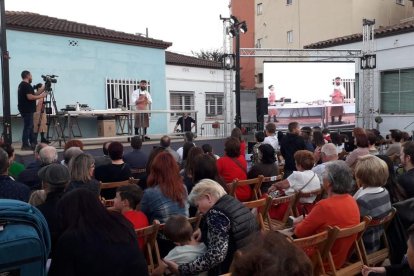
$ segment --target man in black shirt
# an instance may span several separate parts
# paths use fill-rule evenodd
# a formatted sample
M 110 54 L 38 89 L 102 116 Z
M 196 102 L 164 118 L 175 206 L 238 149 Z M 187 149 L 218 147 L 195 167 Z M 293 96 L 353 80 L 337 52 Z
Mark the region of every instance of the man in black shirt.
M 401 164 L 403 165 L 404 169 L 404 173 L 398 177 L 397 181 L 404 190 L 407 198 L 414 198 L 414 141 L 408 141 L 403 144 L 401 148 L 400 155 Z
M 30 72 L 26 70 L 21 73 L 22 81 L 19 85 L 18 90 L 18 109 L 24 121 L 24 124 L 22 136 L 22 150 L 33 150 L 36 144 L 37 144 L 37 140 L 33 133 L 33 115 L 36 110 L 36 100 L 47 96 L 47 94 L 44 90 L 44 86 L 38 89 L 37 93 L 34 92 L 34 89 L 31 84 L 32 82 L 32 76 Z
M 181 130 L 181 132 L 191 132 L 192 128 L 196 126 L 195 125 L 196 121 L 191 117 L 190 117 L 188 113 L 184 113 L 182 117 L 179 118 L 174 128 L 174 132 L 176 131 L 178 126 L 180 126 Z
M 286 179 L 292 172 L 296 170 L 294 155 L 296 151 L 301 150 L 306 150 L 305 140 L 300 136 L 299 137 L 300 129 L 298 122 L 291 122 L 288 126 L 288 132 L 281 142 L 280 147 L 281 154 L 285 160 L 284 173 L 284 179 Z

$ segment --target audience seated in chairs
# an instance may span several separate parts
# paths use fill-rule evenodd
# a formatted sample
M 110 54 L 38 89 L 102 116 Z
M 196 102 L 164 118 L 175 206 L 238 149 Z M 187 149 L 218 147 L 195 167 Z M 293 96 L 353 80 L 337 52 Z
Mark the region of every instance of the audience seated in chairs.
M 48 275 L 52 276 L 71 275 L 138 275 L 148 275 L 148 270 L 144 256 L 138 245 L 137 237 L 131 223 L 123 216 L 116 212 L 108 211 L 93 192 L 83 189 L 76 189 L 62 197 L 58 205 L 58 213 L 62 227 L 62 233 L 57 243 L 55 252 Z
M 207 249 L 204 243 L 196 240 L 193 235 L 193 228 L 191 224 L 186 217 L 179 215 L 174 215 L 169 218 L 166 222 L 163 230 L 166 237 L 175 243 L 176 247 L 169 252 L 167 256 L 164 257 L 165 260 L 172 261 L 179 265 L 189 263 L 206 253 Z M 163 262 L 157 270 L 157 273 L 154 275 L 161 275 L 167 267 Z M 204 272 L 197 275 L 201 275 L 208 276 L 207 272 Z
M 183 178 L 184 183 L 187 189 L 187 192 L 190 193 L 192 189 L 195 184 L 193 181 L 194 161 L 196 157 L 204 154 L 202 149 L 198 147 L 192 147 L 190 150 L 188 155 L 186 164 L 184 168 L 180 173 Z
M 384 275 L 388 276 L 401 275 L 399 276 L 408 275 L 414 275 L 414 224 L 408 229 L 408 233 L 407 248 L 406 257 L 401 264 L 382 267 L 370 267 L 364 266 L 362 269 L 362 276 L 377 276 Z
M 0 141 L 0 147 L 4 149 L 7 152 L 9 159 L 10 166 L 8 172 L 9 176 L 14 177 L 12 178 L 16 179 L 22 171 L 24 171 L 25 167 L 24 164 L 15 161 L 15 152 L 13 146 L 9 144 L 5 143 L 4 143 Z
M 95 168 L 95 178 L 103 183 L 123 181 L 128 180 L 131 176 L 131 171 L 129 165 L 124 162 L 122 158 L 123 154 L 123 145 L 119 142 L 110 142 L 108 149 L 108 153 L 111 160 L 111 164 L 109 164 L 98 167 Z M 100 194 L 106 199 L 111 199 L 115 197 L 115 189 L 108 189 Z
M 51 146 L 47 146 L 46 144 L 41 143 L 36 145 L 35 152 L 35 161 L 29 164 L 24 171 L 22 171 L 16 180 L 27 185 L 32 191 L 41 189 L 41 181 L 38 176 L 38 172 L 41 167 L 57 162 L 58 157 L 57 152 L 55 148 Z
M 353 197 L 348 193 L 354 189 L 354 184 L 351 170 L 344 161 L 331 161 L 327 164 L 323 178 L 324 188 L 329 197 L 316 203 L 311 212 L 301 222 L 297 223 L 294 229 L 295 236 L 299 238 L 310 236 L 323 231 L 327 230 L 328 226 L 337 226 L 343 228 L 354 226 L 360 223 L 360 215 L 357 203 Z M 332 256 L 336 267 L 339 268 L 343 265 L 348 255 L 348 251 L 354 243 L 355 237 L 353 236 L 336 241 L 331 250 Z
M 240 143 L 240 155 L 244 157 L 246 153 L 246 143 L 243 139 L 242 133 L 241 129 L 240 129 L 236 127 L 232 130 L 230 138 L 231 137 L 236 138 Z
M 215 159 L 219 159 L 219 156 L 215 154 L 214 154 L 212 146 L 209 144 L 203 144 L 201 148 L 202 148 L 204 153 L 209 155 L 215 158 Z
M 247 175 L 247 178 L 250 179 L 256 178 L 260 175 L 263 175 L 265 177 L 277 176 L 279 173 L 278 167 L 276 163 L 275 152 L 272 146 L 268 144 L 261 144 L 258 148 L 258 159 L 256 163 L 252 166 Z M 261 192 L 266 194 L 270 186 L 275 182 L 268 182 L 261 185 Z
M 224 150 L 226 155 L 217 160 L 217 166 L 219 174 L 223 178 L 226 183 L 232 183 L 234 179 L 243 180 L 247 180 L 247 163 L 244 156 L 240 155 L 240 143 L 238 139 L 232 137 L 226 138 Z M 252 192 L 250 186 L 239 187 L 236 191 L 237 198 L 241 201 L 246 201 L 250 200 L 252 196 Z
M 414 185 L 412 185 L 414 178 L 414 141 L 410 141 L 403 144 L 401 150 L 400 156 L 401 164 L 404 168 L 404 173 L 398 176 L 397 182 L 403 189 L 404 195 L 408 198 L 414 198 Z
M 361 188 L 353 195 L 358 205 L 361 217 L 369 216 L 373 219 L 379 219 L 384 217 L 391 211 L 391 204 L 388 191 L 382 187 L 386 184 L 388 177 L 388 168 L 386 163 L 377 157 L 372 155 L 368 155 L 359 157 L 355 169 L 355 175 L 357 186 Z M 363 236 L 364 245 L 367 253 L 371 253 L 380 249 L 381 246 L 380 239 L 384 229 L 380 227 L 371 227 L 366 230 Z
M 114 200 L 114 209 L 122 213 L 132 224 L 135 230 L 137 229 L 149 226 L 148 220 L 145 214 L 141 211 L 137 210 L 141 200 L 143 192 L 141 188 L 135 185 L 130 185 L 117 188 L 116 192 L 116 196 Z M 141 239 L 139 239 L 139 243 L 141 250 L 144 250 L 144 241 Z
M 148 161 L 148 156 L 141 149 L 142 145 L 142 141 L 140 136 L 135 136 L 131 138 L 131 145 L 132 151 L 129 152 L 123 155 L 123 158 L 124 162 L 130 166 L 131 170 L 140 170 L 144 172 L 142 172 L 132 176 L 134 176 L 134 178 L 141 179 L 145 177 L 146 173 L 145 171 L 146 165 Z
M 80 148 L 76 147 L 71 147 L 64 151 L 63 155 L 63 159 L 61 162 L 61 164 L 66 166 L 67 168 L 69 165 L 69 163 L 71 159 L 84 152 Z
M 82 141 L 77 139 L 74 139 L 70 140 L 65 143 L 64 150 L 65 151 L 70 148 L 72 147 L 76 147 L 80 148 L 83 152 L 84 148 L 84 145 Z
M 85 153 L 81 153 L 81 154 L 72 159 L 69 163 L 69 169 L 71 178 L 69 184 L 66 189 L 67 192 L 78 188 L 82 188 L 90 190 L 98 196 L 100 195 L 100 182 L 94 178 L 94 169 L 95 171 L 94 158 L 89 154 Z
M 259 232 L 252 237 L 250 243 L 244 248 L 236 252 L 231 269 L 232 275 L 242 276 L 259 275 L 275 275 L 294 276 L 298 275 L 305 276 L 312 276 L 312 266 L 311 262 L 302 249 L 299 248 L 287 240 L 285 236 L 277 232 L 271 231 Z
M 386 188 L 389 194 L 390 198 L 392 204 L 406 199 L 407 198 L 405 192 L 401 186 L 397 183 L 396 170 L 395 172 L 393 162 L 388 156 L 384 155 L 377 155 L 377 157 L 383 160 L 387 165 L 389 175 L 386 183 L 384 187 Z
M 359 156 L 369 155 L 369 149 L 368 138 L 366 133 L 364 129 L 358 127 L 354 129 L 352 134 L 355 140 L 355 145 L 358 147 L 348 154 L 345 160 L 345 161 L 348 165 L 350 168 L 354 169 L 355 165 Z
M 185 167 L 188 154 L 191 149 L 192 148 L 196 146 L 193 142 L 185 142 L 183 146 L 183 152 L 182 150 L 183 155 L 182 156 L 180 165 L 180 169 L 183 169 Z
M 181 159 L 177 152 L 171 148 L 171 139 L 169 136 L 165 135 L 161 137 L 160 142 L 160 147 L 164 148 L 166 151 L 170 153 L 178 164 L 181 164 Z
M 8 153 L 1 148 L 0 149 L 0 198 L 5 199 L 13 199 L 28 202 L 30 194 L 30 190 L 27 186 L 22 183 L 18 182 L 11 178 L 8 174 L 9 165 L 10 165 Z
M 187 131 L 186 133 L 185 131 L 183 138 L 184 138 L 184 142 L 183 145 L 188 142 L 193 143 L 195 145 L 193 142 L 194 140 L 194 133 Z M 177 152 L 180 157 L 181 160 L 183 160 L 183 146 L 181 146 L 181 147 L 177 149 Z
M 295 152 L 294 157 L 297 171 L 293 171 L 291 175 L 286 179 L 282 181 L 274 183 L 269 190 L 273 191 L 276 189 L 283 189 L 286 195 L 290 195 L 300 191 L 301 192 L 308 192 L 320 189 L 321 188 L 320 181 L 317 175 L 311 170 L 315 161 L 313 153 L 307 150 L 299 150 Z M 313 203 L 316 197 L 310 197 L 308 198 L 302 198 L 300 203 Z
M 57 206 L 59 201 L 64 194 L 64 190 L 70 179 L 69 170 L 64 165 L 58 164 L 50 164 L 50 165 L 43 167 L 39 170 L 39 176 L 42 181 L 42 185 L 46 195 L 45 202 L 35 207 L 41 211 L 45 218 L 47 222 L 51 236 L 52 248 L 50 255 L 50 258 L 53 258 L 54 249 L 58 240 L 60 227 L 58 219 Z
M 103 155 L 101 156 L 95 156 L 95 167 L 97 168 L 104 165 L 108 165 L 111 164 L 111 159 L 109 156 L 108 149 L 111 142 L 112 141 L 108 141 L 104 142 L 102 147 Z
M 200 229 L 196 231 L 194 237 L 198 240 L 204 241 L 207 247 L 207 252 L 189 263 L 177 265 L 175 262 L 164 260 L 168 265 L 170 270 L 181 275 L 193 275 L 204 271 L 208 271 L 210 275 L 219 275 L 228 272 L 235 251 L 242 248 L 248 244 L 250 235 L 258 231 L 258 225 L 255 216 L 251 213 L 249 209 L 232 196 L 227 195 L 223 188 L 215 181 L 208 179 L 204 179 L 197 183 L 189 196 L 189 200 L 192 205 L 196 205 L 203 218 Z
M 188 217 L 189 213 L 188 214 L 187 192 L 184 184 L 179 172 L 178 165 L 172 155 L 168 151 L 163 151 L 156 156 L 152 162 L 147 181 L 148 188 L 144 191 L 143 197 L 141 203 L 141 209 L 147 216 L 150 223 L 157 219 L 160 223 L 164 223 L 171 215 L 179 214 Z M 172 242 L 161 236 L 158 240 L 161 256 L 165 256 L 174 246 Z

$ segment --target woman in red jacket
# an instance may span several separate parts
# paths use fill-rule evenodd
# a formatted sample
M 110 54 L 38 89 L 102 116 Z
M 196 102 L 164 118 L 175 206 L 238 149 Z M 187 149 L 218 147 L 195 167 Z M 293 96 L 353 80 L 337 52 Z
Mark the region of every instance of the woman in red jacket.
M 225 181 L 229 185 L 234 179 L 243 180 L 247 180 L 247 163 L 244 157 L 240 153 L 240 141 L 236 138 L 230 137 L 226 139 L 224 151 L 225 151 L 225 155 L 217 160 L 217 166 L 219 174 Z M 252 189 L 248 186 L 244 186 L 242 187 L 238 187 L 236 191 L 236 197 L 241 201 L 250 201 L 252 194 Z

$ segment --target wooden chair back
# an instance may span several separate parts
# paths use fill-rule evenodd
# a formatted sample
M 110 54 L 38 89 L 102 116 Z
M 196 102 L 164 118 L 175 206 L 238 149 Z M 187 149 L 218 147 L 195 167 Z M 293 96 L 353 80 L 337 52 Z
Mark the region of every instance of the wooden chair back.
M 272 231 L 280 230 L 286 228 L 286 224 L 289 216 L 293 214 L 292 208 L 296 196 L 297 195 L 293 194 L 291 195 L 274 198 L 272 200 L 269 209 L 280 204 L 288 203 L 287 208 L 283 216 L 282 220 L 272 219 L 271 219 L 268 211 L 266 215 L 265 214 L 265 219 L 264 223 L 266 231 L 267 230 L 274 230 Z
M 255 209 L 257 220 L 260 230 L 264 231 L 265 229 L 264 219 L 270 207 L 272 200 L 272 199 L 269 195 L 268 197 L 257 200 L 247 202 L 243 202 L 244 206 L 245 206 L 250 209 Z
M 324 266 L 321 253 L 326 246 L 328 239 L 328 231 L 325 231 L 308 237 L 297 239 L 291 240 L 295 245 L 303 249 L 310 258 L 312 262 L 314 274 L 312 275 L 324 275 L 325 273 Z
M 359 245 L 361 239 L 364 232 L 368 225 L 371 220 L 371 218 L 366 215 L 360 223 L 352 227 L 348 228 L 340 228 L 336 226 L 330 229 L 328 233 L 328 240 L 322 253 L 322 259 L 326 259 L 328 263 L 330 270 L 330 274 L 336 276 L 360 275 L 361 269 L 364 263 L 363 262 L 362 254 Z M 348 259 L 344 266 L 338 269 L 336 269 L 331 252 L 332 247 L 337 240 L 343 238 L 349 237 L 353 235 L 356 235 L 353 245 L 350 249 L 348 253 Z M 355 257 L 351 263 L 350 257 Z M 355 253 L 357 254 L 350 254 Z
M 380 219 L 374 219 L 368 224 L 367 229 L 374 227 L 381 227 L 383 231 L 380 238 L 382 243 L 384 247 L 380 249 L 373 253 L 367 254 L 364 244 L 363 240 L 361 239 L 359 244 L 361 249 L 363 260 L 365 265 L 370 266 L 375 266 L 380 265 L 383 261 L 389 257 L 390 250 L 388 240 L 386 235 L 386 231 L 390 223 L 394 217 L 396 212 L 396 210 L 393 206 L 389 213 L 384 217 Z
M 189 217 L 187 220 L 189 221 L 193 228 L 193 231 L 195 231 L 199 228 L 202 216 L 202 214 L 198 213 L 193 217 Z M 161 233 L 164 229 L 165 225 L 165 223 L 161 223 L 163 224 L 159 224 L 159 230 Z
M 272 184 L 283 180 L 283 174 L 280 174 L 276 176 L 263 177 L 262 184 L 262 185 L 266 183 L 272 183 Z M 261 191 L 259 188 L 259 199 L 262 195 Z
M 315 200 L 310 204 L 314 204 L 318 198 L 319 197 L 322 195 L 323 190 L 322 189 L 312 190 L 314 191 L 305 192 L 299 191 L 296 196 L 295 201 L 293 205 L 293 215 L 296 217 L 302 215 L 300 211 L 299 209 L 298 211 L 298 205 L 300 205 L 300 199 L 303 198 L 308 198 L 315 197 Z
M 127 180 L 115 182 L 101 182 L 101 190 L 116 188 L 123 186 L 125 186 L 133 184 L 131 179 L 129 179 Z
M 160 260 L 161 260 L 157 240 L 157 236 L 160 226 L 157 222 L 152 225 L 144 228 L 134 229 L 139 239 L 143 239 L 144 243 L 144 252 L 146 259 L 148 267 L 148 271 L 151 273 L 159 264 Z
M 259 175 L 257 178 L 242 180 L 235 179 L 231 184 L 230 195 L 237 198 L 236 193 L 236 189 L 239 187 L 248 185 L 252 188 L 253 194 L 251 200 L 255 200 L 259 199 L 260 195 L 261 195 L 260 190 L 261 185 L 263 180 L 263 176 Z

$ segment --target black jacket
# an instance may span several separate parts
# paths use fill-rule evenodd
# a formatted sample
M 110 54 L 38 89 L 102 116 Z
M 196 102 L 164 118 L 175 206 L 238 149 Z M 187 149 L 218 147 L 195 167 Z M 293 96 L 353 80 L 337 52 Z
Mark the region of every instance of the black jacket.
M 287 133 L 285 137 L 283 139 L 281 143 L 281 147 L 280 149 L 281 153 L 285 160 L 285 165 L 284 169 L 288 171 L 292 171 L 296 170 L 295 162 L 294 157 L 295 152 L 299 150 L 305 150 L 306 146 L 304 141 L 302 137 L 296 134 L 288 133 Z

